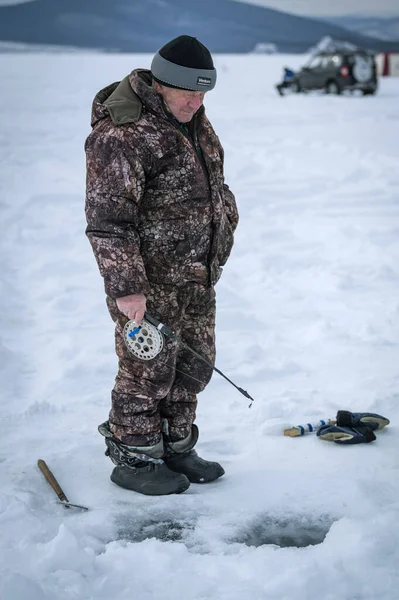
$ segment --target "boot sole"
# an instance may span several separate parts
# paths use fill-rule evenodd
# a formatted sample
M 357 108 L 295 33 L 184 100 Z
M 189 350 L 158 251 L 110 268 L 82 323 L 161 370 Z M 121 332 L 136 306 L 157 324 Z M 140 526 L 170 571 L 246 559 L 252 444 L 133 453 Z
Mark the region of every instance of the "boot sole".
M 180 494 L 187 490 L 190 486 L 190 482 L 187 477 L 185 482 L 184 479 L 176 488 L 168 490 L 162 491 L 157 491 L 151 490 L 152 485 L 148 485 L 143 484 L 140 486 L 135 487 L 127 485 L 125 483 L 112 473 L 110 477 L 111 481 L 115 484 L 124 489 L 145 495 L 152 496 L 159 496 L 176 494 Z
M 185 475 L 188 479 L 190 483 L 198 484 L 201 485 L 213 482 L 222 477 L 225 473 L 224 469 L 221 466 L 221 470 L 216 474 L 215 473 L 211 476 L 206 477 L 206 476 L 201 477 L 196 473 L 187 471 L 179 470 L 179 471 L 168 465 L 170 469 L 181 474 Z

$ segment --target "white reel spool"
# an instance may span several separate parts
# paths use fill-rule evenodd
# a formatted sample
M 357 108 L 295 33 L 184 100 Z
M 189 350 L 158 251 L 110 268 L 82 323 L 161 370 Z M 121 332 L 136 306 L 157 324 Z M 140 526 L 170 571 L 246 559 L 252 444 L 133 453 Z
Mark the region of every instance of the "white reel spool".
M 123 333 L 125 342 L 128 349 L 134 356 L 142 360 L 151 360 L 157 356 L 162 351 L 164 343 L 163 336 L 157 328 L 145 319 L 143 319 L 139 325 L 133 320 L 129 320 L 124 327 Z

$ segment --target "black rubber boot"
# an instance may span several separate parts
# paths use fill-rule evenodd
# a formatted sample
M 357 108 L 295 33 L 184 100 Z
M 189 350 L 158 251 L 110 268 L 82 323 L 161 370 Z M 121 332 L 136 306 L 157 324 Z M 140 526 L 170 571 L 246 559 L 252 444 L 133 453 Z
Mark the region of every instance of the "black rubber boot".
M 185 475 L 170 470 L 164 462 L 158 463 L 146 462 L 142 462 L 135 467 L 116 466 L 111 475 L 111 480 L 119 486 L 145 495 L 161 495 L 178 494 L 183 492 L 188 489 L 190 483 L 188 479 Z
M 207 483 L 215 480 L 222 476 L 225 472 L 219 463 L 205 460 L 199 457 L 193 448 L 197 443 L 199 435 L 198 427 L 193 423 L 191 431 L 186 438 L 175 441 L 171 441 L 167 430 L 167 423 L 163 422 L 164 429 L 165 451 L 163 458 L 165 463 L 172 471 L 183 474 L 193 483 Z
M 222 476 L 225 472 L 222 466 L 218 463 L 205 460 L 199 457 L 194 449 L 186 453 L 175 453 L 163 458 L 168 468 L 177 473 L 185 475 L 191 483 L 207 483 L 215 480 Z
M 183 474 L 170 470 L 162 459 L 164 452 L 164 445 L 162 437 L 157 443 L 151 446 L 132 446 L 125 444 L 114 438 L 108 422 L 99 425 L 99 431 L 105 438 L 105 442 L 107 447 L 106 454 L 116 466 L 112 471 L 111 480 L 119 486 L 146 495 L 165 495 L 182 493 L 189 487 L 190 483 L 187 477 Z

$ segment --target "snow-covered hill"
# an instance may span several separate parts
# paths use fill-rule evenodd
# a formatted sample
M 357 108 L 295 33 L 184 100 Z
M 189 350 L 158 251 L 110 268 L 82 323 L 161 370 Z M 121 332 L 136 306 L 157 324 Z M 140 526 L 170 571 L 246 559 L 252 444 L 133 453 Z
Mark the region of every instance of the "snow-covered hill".
M 313 19 L 247 3 L 228 0 L 127 0 L 56 0 L 37 0 L 31 2 L 0 8 L 0 40 L 5 41 L 90 48 L 99 48 L 109 51 L 138 52 L 154 52 L 171 39 L 183 33 L 197 37 L 214 52 L 228 52 L 235 53 L 250 52 L 259 44 L 275 44 L 279 52 L 305 52 L 322 38 L 328 36 L 350 42 L 361 47 L 377 50 L 399 49 L 399 45 L 367 37 L 322 20 Z

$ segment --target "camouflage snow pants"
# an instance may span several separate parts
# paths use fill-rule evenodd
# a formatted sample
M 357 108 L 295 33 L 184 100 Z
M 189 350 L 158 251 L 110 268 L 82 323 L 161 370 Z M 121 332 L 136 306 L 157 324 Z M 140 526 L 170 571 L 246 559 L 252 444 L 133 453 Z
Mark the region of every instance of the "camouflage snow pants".
M 107 298 L 107 304 L 112 317 L 116 324 L 115 336 L 119 367 L 112 393 L 112 405 L 109 417 L 110 428 L 114 436 L 124 444 L 139 446 L 155 445 L 161 439 L 161 421 L 167 418 L 170 438 L 174 441 L 187 437 L 191 432 L 191 428 L 194 421 L 197 402 L 197 394 L 205 388 L 212 375 L 212 369 L 189 352 L 181 349 L 176 341 L 164 338 L 164 348 L 158 356 L 148 361 L 140 360 L 129 353 L 123 340 L 122 333 L 126 318 L 119 311 L 114 300 Z M 151 292 L 147 296 L 147 312 L 169 326 L 188 345 L 213 365 L 215 360 L 215 289 L 191 281 L 179 286 L 173 286 L 153 284 Z

